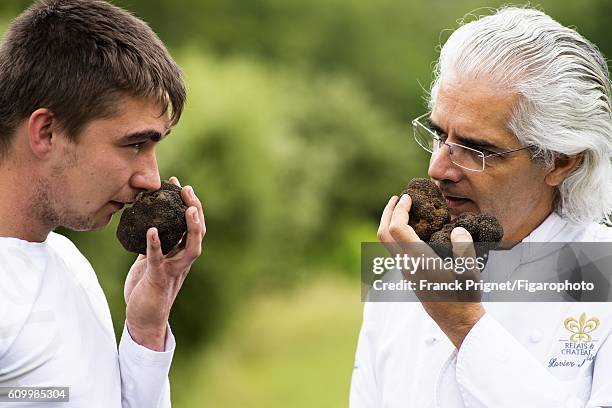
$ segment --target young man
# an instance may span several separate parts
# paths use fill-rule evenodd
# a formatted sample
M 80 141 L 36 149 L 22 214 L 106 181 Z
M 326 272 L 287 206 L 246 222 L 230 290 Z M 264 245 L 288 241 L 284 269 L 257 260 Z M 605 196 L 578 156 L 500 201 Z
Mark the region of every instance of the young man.
M 69 407 L 170 407 L 168 372 L 176 343 L 168 325 L 169 312 L 191 266 L 200 254 L 205 228 L 202 207 L 190 186 L 182 189 L 181 196 L 189 207 L 186 213 L 188 231 L 185 244 L 163 257 L 156 228 L 147 231 L 147 254 L 138 258 L 130 270 L 125 284 L 126 322 L 118 353 L 108 306 L 91 265 L 68 239 L 52 231 L 59 226 L 81 231 L 101 229 L 124 204 L 132 202 L 139 192 L 159 189 L 160 181 L 155 153 L 156 145 L 179 119 L 186 95 L 180 71 L 159 39 L 145 23 L 120 8 L 98 0 L 47 0 L 38 2 L 11 22 L 0 48 L 0 280 L 0 388 L 0 397 L 7 399 L 12 387 L 69 387 Z
M 512 262 L 505 265 L 509 277 L 522 273 L 540 254 L 532 254 L 515 244 L 537 242 L 612 241 L 612 229 L 597 223 L 612 213 L 612 113 L 610 83 L 606 62 L 596 48 L 574 30 L 564 27 L 537 10 L 508 8 L 460 27 L 442 48 L 430 100 L 431 112 L 414 121 L 416 140 L 432 154 L 428 173 L 444 194 L 453 219 L 466 211 L 496 215 L 505 230 L 502 247 L 511 250 Z M 367 303 L 357 351 L 350 398 L 352 408 L 397 407 L 612 407 L 612 311 L 608 304 L 437 302 L 411 303 Z M 407 222 L 412 199 L 406 195 L 391 198 L 383 213 L 378 234 L 381 242 L 407 244 L 421 241 Z M 456 228 L 450 237 L 453 243 L 472 241 L 465 228 Z

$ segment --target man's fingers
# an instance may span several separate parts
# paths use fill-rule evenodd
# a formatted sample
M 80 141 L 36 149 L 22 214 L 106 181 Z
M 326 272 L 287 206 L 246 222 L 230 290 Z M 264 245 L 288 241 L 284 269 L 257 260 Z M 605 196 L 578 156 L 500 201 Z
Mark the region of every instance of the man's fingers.
M 171 178 L 170 176 L 169 182 L 179 187 L 181 187 L 180 183 L 179 182 L 177 177 L 173 176 Z
M 191 186 L 187 186 L 182 189 L 181 194 L 182 200 L 189 206 L 196 207 L 199 219 L 200 225 L 205 226 L 205 221 L 203 213 L 203 208 L 201 203 Z M 203 227 L 201 231 L 202 231 L 202 238 L 205 232 L 205 227 Z
M 459 257 L 464 258 L 475 258 L 476 256 L 472 238 L 470 234 L 467 230 L 462 227 L 456 227 L 451 231 L 451 235 L 450 237 L 452 245 L 453 254 L 455 258 Z
M 394 195 L 390 199 L 384 209 L 381 218 L 380 224 L 377 233 L 377 237 L 386 249 L 392 254 L 399 253 L 399 248 L 397 244 L 395 244 L 393 238 L 389 232 L 389 226 L 393 210 L 399 199 L 400 198 Z
M 476 260 L 476 254 L 474 244 L 471 236 L 468 231 L 461 227 L 456 227 L 451 233 L 451 240 L 455 264 L 455 268 L 454 272 L 456 277 L 464 281 L 474 281 L 479 279 L 480 275 Z M 482 295 L 481 291 L 475 290 L 466 290 L 457 291 L 458 300 L 474 302 L 480 302 Z
M 202 205 L 191 186 L 184 186 L 181 191 L 181 198 L 188 207 L 185 213 L 187 224 L 187 232 L 180 242 L 167 256 L 172 257 L 178 253 L 185 255 L 186 261 L 190 264 L 202 253 L 202 240 L 206 231 L 205 220 Z
M 392 242 L 393 240 L 389 232 L 389 226 L 393 212 L 393 210 L 398 200 L 398 197 L 394 195 L 390 199 L 384 209 L 379 226 L 377 234 L 379 241 L 384 242 Z
M 401 243 L 407 243 L 420 242 L 420 239 L 413 229 L 408 225 L 409 217 L 409 212 L 412 204 L 410 196 L 407 194 L 403 194 L 399 201 L 393 210 L 389 227 L 389 232 L 393 239 Z
M 161 263 L 163 259 L 163 255 L 157 229 L 153 227 L 147 231 L 147 263 L 149 267 L 157 268 Z
M 187 224 L 187 241 L 185 247 L 185 252 L 189 259 L 190 263 L 194 261 L 198 257 L 199 257 L 202 251 L 202 239 L 204 235 L 204 226 L 201 221 L 200 216 L 196 207 L 189 207 L 186 212 Z
M 456 263 L 458 259 L 463 259 L 463 264 L 465 266 L 463 274 L 467 277 L 475 278 L 478 271 L 476 260 L 476 254 L 474 244 L 471 236 L 468 231 L 461 227 L 457 227 L 452 230 L 451 235 L 452 250 Z M 471 259 L 471 262 L 466 260 Z

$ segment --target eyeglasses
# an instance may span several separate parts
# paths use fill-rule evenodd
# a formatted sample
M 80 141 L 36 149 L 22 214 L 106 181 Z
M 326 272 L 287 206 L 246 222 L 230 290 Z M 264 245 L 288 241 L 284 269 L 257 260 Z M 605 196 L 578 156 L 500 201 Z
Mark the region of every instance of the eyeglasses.
M 484 171 L 485 167 L 485 159 L 491 157 L 500 156 L 519 151 L 531 148 L 531 145 L 520 148 L 497 153 L 487 153 L 458 144 L 451 142 L 447 142 L 434 132 L 425 121 L 431 111 L 420 116 L 412 121 L 415 141 L 424 149 L 434 155 L 439 152 L 443 145 L 447 146 L 449 155 L 451 162 L 460 167 L 472 171 Z

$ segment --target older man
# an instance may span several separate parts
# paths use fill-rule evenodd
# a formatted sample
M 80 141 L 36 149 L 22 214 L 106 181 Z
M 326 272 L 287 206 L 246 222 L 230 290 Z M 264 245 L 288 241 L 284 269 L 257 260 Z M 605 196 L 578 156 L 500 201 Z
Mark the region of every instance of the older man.
M 456 29 L 441 50 L 430 100 L 431 112 L 414 120 L 416 142 L 432 153 L 428 173 L 444 194 L 453 219 L 466 211 L 491 213 L 498 218 L 505 232 L 501 247 L 518 251 L 518 243 L 562 241 L 612 241 L 612 229 L 597 223 L 612 214 L 612 112 L 610 84 L 606 61 L 595 47 L 575 31 L 562 26 L 538 10 L 507 8 Z M 350 396 L 351 407 L 593 407 L 612 406 L 612 309 L 606 303 L 460 303 L 423 301 L 418 303 L 366 303 L 357 351 Z M 419 242 L 418 236 L 407 224 L 411 198 L 406 195 L 391 198 L 383 213 L 378 234 L 380 241 L 403 244 Z M 450 237 L 454 244 L 472 239 L 464 228 L 456 228 Z M 520 253 L 508 274 L 518 271 L 533 260 Z
M 19 406 L 37 406 L 50 398 L 61 402 L 61 407 L 170 407 L 168 375 L 175 344 L 168 325 L 169 312 L 191 266 L 200 254 L 205 229 L 202 207 L 190 186 L 182 189 L 181 195 L 187 206 L 187 234 L 184 242 L 164 257 L 156 228 L 148 229 L 146 256 L 140 255 L 130 270 L 125 284 L 126 322 L 118 353 L 108 305 L 91 265 L 68 239 L 52 231 L 59 226 L 82 231 L 99 229 L 107 225 L 113 215 L 140 192 L 160 189 L 155 149 L 181 115 L 186 93 L 179 69 L 159 39 L 146 24 L 129 13 L 106 2 L 94 0 L 47 0 L 38 2 L 14 20 L 8 28 L 0 49 L 0 258 L 0 404 L 20 401 Z M 19 387 L 45 387 L 25 394 Z M 46 387 L 64 387 L 69 390 L 52 390 Z

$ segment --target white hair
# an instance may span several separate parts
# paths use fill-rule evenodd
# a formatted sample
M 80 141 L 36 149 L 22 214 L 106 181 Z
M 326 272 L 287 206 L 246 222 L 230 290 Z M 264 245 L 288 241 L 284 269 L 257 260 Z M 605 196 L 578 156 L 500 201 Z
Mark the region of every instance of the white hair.
M 430 95 L 429 106 L 433 108 L 439 87 L 446 74 L 490 81 L 497 86 L 516 92 L 519 98 L 507 125 L 523 145 L 534 145 L 533 157 L 550 167 L 558 157 L 581 155 L 580 165 L 557 187 L 555 209 L 561 216 L 573 222 L 582 223 L 605 220 L 609 222 L 612 209 L 612 120 L 611 87 L 607 63 L 596 47 L 574 30 L 563 26 L 541 11 L 527 8 L 506 7 L 498 10 L 494 15 L 486 16 L 460 26 L 449 38 L 441 50 Z

